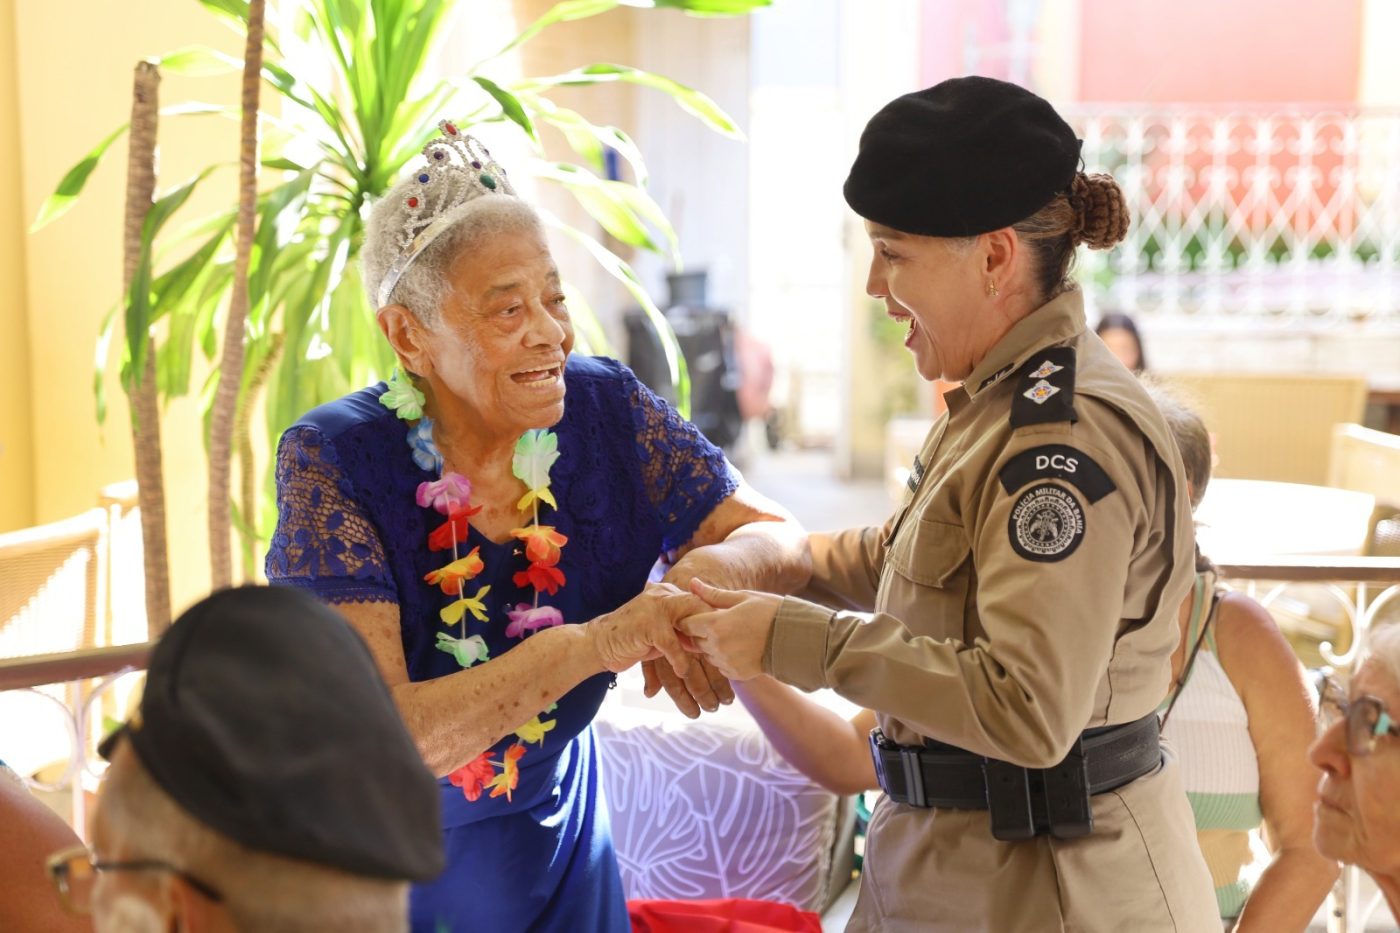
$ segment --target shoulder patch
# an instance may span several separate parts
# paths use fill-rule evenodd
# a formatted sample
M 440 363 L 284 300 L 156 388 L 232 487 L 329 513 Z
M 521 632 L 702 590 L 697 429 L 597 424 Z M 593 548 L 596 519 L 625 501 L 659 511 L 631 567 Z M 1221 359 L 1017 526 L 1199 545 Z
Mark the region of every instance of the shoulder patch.
M 1070 446 L 1056 444 L 1040 446 L 1023 451 L 1006 462 L 998 474 L 1002 486 L 1009 495 L 1037 479 L 1057 478 L 1074 485 L 1084 494 L 1089 504 L 1093 504 L 1115 490 L 1116 486 L 1103 469 L 1088 455 Z
M 1014 551 L 1025 559 L 1038 562 L 1055 562 L 1065 559 L 1075 551 L 1083 539 L 1086 528 L 1084 510 L 1072 492 L 1051 483 L 1042 483 L 1029 489 L 1018 498 L 1013 507 L 1008 522 L 1009 541 Z
M 1042 423 L 1077 422 L 1077 416 L 1073 404 L 1075 377 L 1075 351 L 1072 346 L 1050 347 L 1032 355 L 1022 366 L 1012 380 L 1013 395 L 1010 419 L 1013 428 Z

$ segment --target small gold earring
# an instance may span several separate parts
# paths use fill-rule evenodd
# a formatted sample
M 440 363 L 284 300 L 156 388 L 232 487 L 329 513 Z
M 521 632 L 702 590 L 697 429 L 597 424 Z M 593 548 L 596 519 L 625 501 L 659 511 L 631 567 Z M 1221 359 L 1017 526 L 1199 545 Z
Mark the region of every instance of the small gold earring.
M 986 294 L 991 297 L 996 297 L 998 294 L 998 290 L 995 281 L 991 279 L 986 286 Z

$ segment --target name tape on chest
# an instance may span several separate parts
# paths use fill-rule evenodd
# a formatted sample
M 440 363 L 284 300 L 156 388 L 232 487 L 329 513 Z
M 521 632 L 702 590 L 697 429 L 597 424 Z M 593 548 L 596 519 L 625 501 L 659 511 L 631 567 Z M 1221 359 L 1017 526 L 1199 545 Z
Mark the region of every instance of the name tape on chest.
M 926 468 L 918 455 L 915 455 L 910 473 L 907 479 L 906 484 L 911 493 L 915 492 L 919 483 L 924 475 Z
M 1055 478 L 1070 483 L 1080 490 L 1091 505 L 1115 490 L 1116 486 L 1106 473 L 1093 459 L 1083 452 L 1067 445 L 1054 444 L 1040 446 L 1026 450 L 1009 459 L 999 471 L 998 477 L 1007 494 L 1013 494 L 1033 481 Z
M 1085 536 L 1086 522 L 1084 510 L 1072 492 L 1051 483 L 1041 483 L 1025 491 L 1014 503 L 1008 522 L 1009 541 L 1014 551 L 1025 559 L 1038 562 L 1056 562 L 1069 557 L 1077 548 Z

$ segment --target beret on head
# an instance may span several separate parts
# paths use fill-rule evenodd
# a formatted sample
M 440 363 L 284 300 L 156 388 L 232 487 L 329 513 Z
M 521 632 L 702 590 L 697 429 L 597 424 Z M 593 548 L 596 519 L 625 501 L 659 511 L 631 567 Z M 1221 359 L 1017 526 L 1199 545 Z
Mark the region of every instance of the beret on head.
M 186 611 L 154 647 L 138 715 L 101 746 L 106 756 L 123 736 L 156 783 L 195 820 L 248 848 L 377 878 L 429 880 L 443 868 L 437 784 L 422 760 L 364 643 L 340 615 L 308 594 L 291 588 L 247 586 L 215 593 Z
M 1017 85 L 986 77 L 972 76 L 947 80 L 927 89 L 904 95 L 887 104 L 869 121 L 861 137 L 859 152 L 843 188 L 848 205 L 865 219 L 908 233 L 942 237 L 972 236 L 1004 227 L 1029 217 L 1070 186 L 1078 168 L 1081 142 L 1046 100 Z

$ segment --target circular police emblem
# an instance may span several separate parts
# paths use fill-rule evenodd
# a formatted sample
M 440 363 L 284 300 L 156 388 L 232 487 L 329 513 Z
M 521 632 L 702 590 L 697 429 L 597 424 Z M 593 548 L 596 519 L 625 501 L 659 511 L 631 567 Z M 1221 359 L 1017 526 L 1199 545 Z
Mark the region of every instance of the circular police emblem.
M 1051 562 L 1065 559 L 1076 549 L 1083 537 L 1085 529 L 1085 516 L 1081 506 L 1073 494 L 1055 484 L 1043 483 L 1029 489 L 1018 498 L 1011 512 L 1008 531 L 1012 547 L 1021 557 L 1034 561 Z

